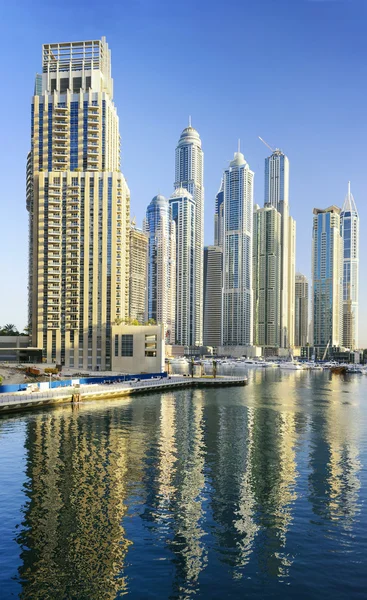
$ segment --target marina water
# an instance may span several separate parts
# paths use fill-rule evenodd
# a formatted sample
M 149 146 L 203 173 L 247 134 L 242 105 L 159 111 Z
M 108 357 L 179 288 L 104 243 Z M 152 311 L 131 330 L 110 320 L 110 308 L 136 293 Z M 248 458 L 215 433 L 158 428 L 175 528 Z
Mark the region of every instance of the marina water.
M 367 491 L 367 377 L 359 375 L 339 376 L 324 372 L 263 369 L 249 371 L 249 384 L 246 388 L 196 389 L 96 402 L 4 416 L 0 419 L 0 598 L 104 600 L 124 597 L 144 599 L 305 598 L 361 599 L 366 597 L 367 517 L 365 507 Z

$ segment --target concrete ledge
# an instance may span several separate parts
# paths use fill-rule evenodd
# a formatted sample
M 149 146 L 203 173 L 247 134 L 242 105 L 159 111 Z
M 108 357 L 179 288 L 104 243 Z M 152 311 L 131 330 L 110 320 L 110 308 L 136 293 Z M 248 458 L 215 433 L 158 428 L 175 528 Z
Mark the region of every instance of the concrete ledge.
M 247 377 L 240 377 L 194 378 L 172 376 L 170 378 L 140 381 L 108 385 L 92 385 L 57 389 L 40 392 L 27 393 L 21 392 L 0 395 L 0 414 L 17 411 L 27 410 L 68 403 L 80 403 L 93 400 L 115 399 L 121 397 L 154 392 L 164 392 L 173 389 L 193 387 L 209 387 L 242 386 L 247 385 Z

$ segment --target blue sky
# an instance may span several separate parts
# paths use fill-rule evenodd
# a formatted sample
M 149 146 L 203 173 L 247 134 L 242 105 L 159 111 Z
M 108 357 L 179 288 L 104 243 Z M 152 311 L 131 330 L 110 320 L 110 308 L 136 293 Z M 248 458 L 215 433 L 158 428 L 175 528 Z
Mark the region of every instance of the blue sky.
M 41 43 L 106 37 L 112 51 L 112 66 L 122 142 L 122 167 L 131 191 L 131 212 L 141 224 L 147 204 L 158 191 L 169 197 L 173 187 L 175 145 L 190 116 L 201 136 L 205 157 L 205 243 L 212 244 L 214 198 L 224 169 L 237 147 L 237 139 L 241 137 L 241 148 L 255 175 L 255 202 L 263 204 L 265 148 L 258 139 L 259 135 L 285 152 L 290 160 L 290 196 L 291 212 L 297 222 L 297 269 L 310 276 L 312 208 L 342 204 L 350 178 L 361 221 L 360 312 L 360 342 L 367 346 L 367 321 L 364 317 L 362 300 L 367 299 L 367 267 L 364 258 L 367 248 L 366 168 L 367 136 L 366 118 L 367 102 L 367 2 L 363 0 L 247 0 L 231 4 L 223 1 L 189 0 L 179 3 L 163 0 L 126 0 L 50 3 L 20 0 L 2 7 L 1 35 L 3 93 L 0 98 L 2 164 L 0 253 L 1 259 L 0 325 L 11 321 L 22 329 L 27 319 L 27 214 L 25 206 L 25 161 L 30 142 L 30 106 L 35 74 L 41 67 Z

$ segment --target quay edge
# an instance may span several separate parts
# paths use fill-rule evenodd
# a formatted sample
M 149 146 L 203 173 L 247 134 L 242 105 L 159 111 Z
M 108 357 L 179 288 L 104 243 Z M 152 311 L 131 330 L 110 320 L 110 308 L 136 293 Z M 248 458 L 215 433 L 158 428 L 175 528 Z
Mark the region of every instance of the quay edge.
M 162 380 L 148 380 L 126 384 L 104 385 L 95 384 L 93 391 L 89 386 L 73 387 L 50 390 L 43 392 L 34 392 L 29 394 L 17 393 L 0 395 L 0 415 L 8 413 L 47 407 L 63 404 L 77 404 L 89 401 L 116 399 L 120 397 L 157 392 L 163 392 L 175 389 L 192 387 L 196 388 L 213 387 L 244 386 L 248 383 L 247 377 L 220 377 L 213 379 L 207 378 L 173 377 Z

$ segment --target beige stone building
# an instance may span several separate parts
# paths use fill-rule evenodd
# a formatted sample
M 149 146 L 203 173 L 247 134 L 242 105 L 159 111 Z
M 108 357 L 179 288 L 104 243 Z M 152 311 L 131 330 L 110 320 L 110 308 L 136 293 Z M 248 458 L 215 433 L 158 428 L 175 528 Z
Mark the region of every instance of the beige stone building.
M 165 327 L 163 323 L 159 325 L 145 326 L 121 325 L 112 325 L 113 350 L 112 357 L 112 371 L 122 373 L 159 373 L 163 372 L 165 363 Z
M 111 322 L 128 317 L 129 291 L 129 257 L 130 195 L 128 186 L 120 170 L 120 142 L 118 117 L 113 100 L 113 81 L 111 77 L 110 53 L 106 40 L 99 40 L 43 45 L 42 73 L 36 76 L 35 92 L 32 101 L 31 136 L 31 150 L 27 162 L 27 206 L 30 216 L 30 247 L 29 316 L 33 346 L 42 347 L 47 362 L 55 361 L 71 367 L 111 369 Z
M 130 238 L 129 236 L 130 249 L 129 254 L 130 258 L 129 281 L 129 313 L 130 319 L 135 320 L 142 324 L 147 320 L 147 280 L 148 258 L 148 236 L 140 230 L 132 226 L 130 230 Z

